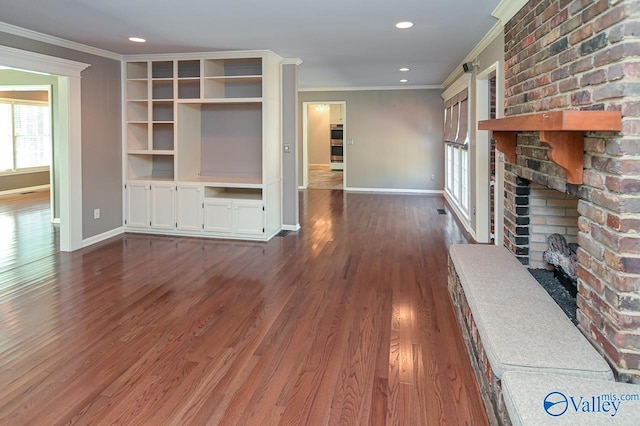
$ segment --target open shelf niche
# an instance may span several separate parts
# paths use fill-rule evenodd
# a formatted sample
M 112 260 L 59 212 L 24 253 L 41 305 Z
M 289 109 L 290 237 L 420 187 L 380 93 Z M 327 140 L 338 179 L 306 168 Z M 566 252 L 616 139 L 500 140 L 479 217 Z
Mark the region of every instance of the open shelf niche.
M 175 177 L 174 168 L 174 155 L 148 154 L 129 154 L 127 155 L 128 159 L 127 180 L 146 180 L 173 181 Z
M 262 58 L 243 58 L 241 59 L 209 59 L 204 61 L 204 92 L 205 98 L 260 98 L 263 96 L 262 91 Z
M 178 104 L 178 163 L 178 181 L 222 183 L 228 186 L 258 187 L 262 185 L 262 103 L 248 103 L 223 104 L 215 103 L 192 103 Z

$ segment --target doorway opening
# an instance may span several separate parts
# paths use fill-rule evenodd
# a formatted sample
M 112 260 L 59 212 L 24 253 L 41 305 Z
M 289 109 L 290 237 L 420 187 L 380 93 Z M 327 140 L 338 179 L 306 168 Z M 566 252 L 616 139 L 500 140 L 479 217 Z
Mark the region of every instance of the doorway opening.
M 327 102 L 303 102 L 303 189 L 326 189 L 343 190 L 346 186 L 347 155 L 346 150 L 346 101 L 329 101 Z
M 32 85 L 27 83 L 51 83 L 54 77 L 13 70 L 0 70 L 0 82 L 25 83 L 6 86 L 0 86 L 0 217 L 2 238 L 4 242 L 0 251 L 0 269 L 6 270 L 58 252 L 59 233 L 57 227 L 59 220 L 56 210 L 53 158 L 53 117 L 51 105 L 52 85 Z
M 82 226 L 82 181 L 81 158 L 81 94 L 80 73 L 90 65 L 4 46 L 0 46 L 0 67 L 4 70 L 11 69 L 49 76 L 54 79 L 51 102 L 55 116 L 53 120 L 53 158 L 55 175 L 53 180 L 59 189 L 53 193 L 58 201 L 56 208 L 59 212 L 60 226 L 59 247 L 61 251 L 72 251 L 81 248 L 83 243 Z M 0 85 L 8 84 L 0 80 Z

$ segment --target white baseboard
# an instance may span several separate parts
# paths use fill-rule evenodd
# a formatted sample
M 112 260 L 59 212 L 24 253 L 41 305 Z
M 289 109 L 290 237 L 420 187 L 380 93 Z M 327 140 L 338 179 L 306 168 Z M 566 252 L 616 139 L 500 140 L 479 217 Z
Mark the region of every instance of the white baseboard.
M 282 225 L 282 229 L 284 230 L 291 231 L 299 231 L 301 228 L 300 224 L 296 224 L 298 225 Z
M 41 185 L 29 187 L 19 188 L 9 190 L 1 191 L 0 190 L 0 195 L 7 195 L 26 192 L 37 191 L 41 190 L 48 189 L 50 188 L 50 184 L 44 184 L 46 185 Z
M 429 190 L 407 189 L 383 188 L 358 188 L 348 187 L 344 189 L 349 192 L 361 192 L 384 193 L 411 194 L 441 195 L 445 194 L 443 190 Z
M 92 237 L 82 240 L 82 248 L 84 248 L 100 242 L 110 238 L 125 233 L 125 227 L 120 227 Z

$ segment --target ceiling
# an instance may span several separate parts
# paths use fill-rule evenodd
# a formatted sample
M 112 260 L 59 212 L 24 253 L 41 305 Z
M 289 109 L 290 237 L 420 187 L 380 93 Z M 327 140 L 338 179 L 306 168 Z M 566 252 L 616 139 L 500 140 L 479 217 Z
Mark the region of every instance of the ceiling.
M 319 88 L 393 87 L 401 86 L 400 79 L 407 78 L 409 86 L 440 85 L 497 21 L 490 15 L 501 0 L 359 0 L 323 0 L 318 2 L 298 0 L 236 0 L 223 2 L 212 0 L 185 0 L 179 3 L 159 0 L 22 0 L 0 0 L 0 21 L 28 29 L 121 54 L 172 53 L 230 50 L 270 49 L 281 56 L 304 60 L 299 70 L 299 85 L 300 89 Z M 416 25 L 408 30 L 396 30 L 395 22 L 410 20 Z M 128 36 L 139 36 L 148 40 L 146 44 L 128 42 Z M 410 72 L 400 72 L 399 67 L 410 67 Z

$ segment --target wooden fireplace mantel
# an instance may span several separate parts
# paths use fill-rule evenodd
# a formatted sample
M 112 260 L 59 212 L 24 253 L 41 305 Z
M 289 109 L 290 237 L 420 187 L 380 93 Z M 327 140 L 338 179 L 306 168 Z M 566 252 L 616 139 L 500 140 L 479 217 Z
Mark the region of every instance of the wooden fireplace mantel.
M 580 184 L 584 181 L 582 176 L 584 152 L 584 131 L 606 131 L 617 132 L 622 129 L 621 111 L 585 111 L 565 110 L 523 115 L 480 121 L 478 125 L 478 130 L 491 130 L 497 149 L 505 154 L 509 162 L 516 163 L 516 134 L 520 131 L 540 131 L 540 141 L 550 146 L 548 153 L 549 159 L 567 171 L 567 182 L 574 184 Z

